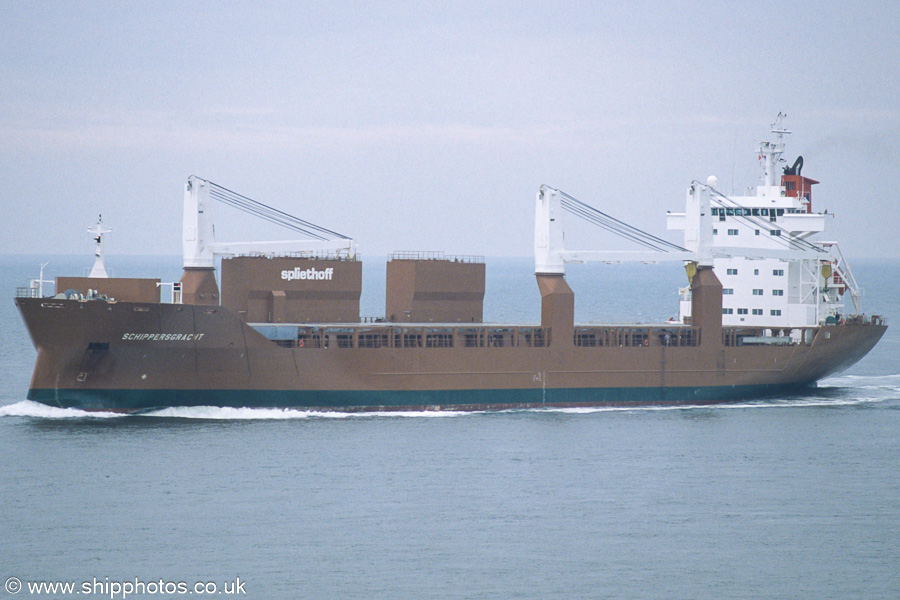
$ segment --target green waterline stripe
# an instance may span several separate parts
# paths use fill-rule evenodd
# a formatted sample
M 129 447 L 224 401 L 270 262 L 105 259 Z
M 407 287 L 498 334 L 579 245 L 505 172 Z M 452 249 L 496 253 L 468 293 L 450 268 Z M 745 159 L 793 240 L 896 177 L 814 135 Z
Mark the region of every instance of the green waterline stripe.
M 286 408 L 355 411 L 401 410 L 434 408 L 474 410 L 548 406 L 611 406 L 691 404 L 725 402 L 796 392 L 816 387 L 812 385 L 770 385 L 743 386 L 608 388 L 569 388 L 539 389 L 384 391 L 237 390 L 99 389 L 30 389 L 27 399 L 53 406 L 89 410 L 131 411 L 176 406 L 209 406 L 243 408 Z

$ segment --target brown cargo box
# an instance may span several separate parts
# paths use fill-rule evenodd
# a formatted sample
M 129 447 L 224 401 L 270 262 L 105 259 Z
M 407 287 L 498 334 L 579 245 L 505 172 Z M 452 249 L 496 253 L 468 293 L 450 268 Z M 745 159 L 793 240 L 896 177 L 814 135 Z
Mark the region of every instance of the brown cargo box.
M 361 261 L 328 258 L 240 256 L 222 259 L 221 271 L 222 305 L 246 322 L 263 323 L 359 322 L 359 310 L 362 280 L 362 265 Z
M 415 252 L 398 252 L 393 254 L 387 264 L 386 279 L 386 320 L 394 322 L 439 322 L 443 323 L 462 322 L 481 322 L 483 318 L 483 303 L 485 291 L 485 264 L 482 256 L 455 256 L 446 257 L 441 253 Z

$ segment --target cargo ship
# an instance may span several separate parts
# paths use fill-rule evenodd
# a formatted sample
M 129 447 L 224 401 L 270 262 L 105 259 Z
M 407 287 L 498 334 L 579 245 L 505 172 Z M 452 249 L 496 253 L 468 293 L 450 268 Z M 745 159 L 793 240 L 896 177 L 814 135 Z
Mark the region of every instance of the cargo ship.
M 360 319 L 362 264 L 354 240 L 197 177 L 190 177 L 184 191 L 183 272 L 179 282 L 109 277 L 104 266 L 103 237 L 111 231 L 100 222 L 91 231 L 96 244 L 94 269 L 89 277 L 57 277 L 55 293 L 43 294 L 43 277 L 17 292 L 16 302 L 38 354 L 27 398 L 50 405 L 88 410 L 134 412 L 174 406 L 267 407 L 325 411 L 468 410 L 559 407 L 706 404 L 800 392 L 857 362 L 873 348 L 887 329 L 883 318 L 861 313 L 857 285 L 836 243 L 813 241 L 830 215 L 813 211 L 811 186 L 818 182 L 801 175 L 802 157 L 789 167 L 783 158 L 785 130 L 781 114 L 772 127 L 773 139 L 759 145 L 764 181 L 746 196 L 727 196 L 717 190 L 715 177 L 689 184 L 683 212 L 667 214 L 668 229 L 684 231 L 684 244 L 675 244 L 635 228 L 559 190 L 542 185 L 535 198 L 535 275 L 541 299 L 540 320 L 530 324 L 482 322 L 486 271 L 483 256 L 449 256 L 436 252 L 397 252 L 387 261 L 385 315 L 376 319 Z M 574 321 L 574 294 L 565 277 L 567 263 L 629 261 L 683 261 L 689 283 L 680 292 L 680 317 L 661 324 L 579 324 Z M 231 205 L 304 234 L 304 239 L 285 242 L 221 243 L 215 241 L 213 205 Z M 565 247 L 564 219 L 575 216 L 641 243 L 646 250 L 624 252 L 570 250 Z

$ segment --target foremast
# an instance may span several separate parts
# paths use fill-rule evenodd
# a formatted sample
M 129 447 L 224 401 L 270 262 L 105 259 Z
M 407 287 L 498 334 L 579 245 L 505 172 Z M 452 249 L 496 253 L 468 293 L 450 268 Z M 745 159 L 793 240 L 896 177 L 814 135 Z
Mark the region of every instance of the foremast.
M 89 275 L 92 278 L 107 278 L 109 277 L 105 264 L 105 254 L 103 236 L 108 233 L 112 232 L 112 228 L 103 225 L 102 219 L 102 215 L 100 215 L 96 224 L 87 230 L 93 237 L 95 243 L 95 247 L 94 251 L 95 261 Z

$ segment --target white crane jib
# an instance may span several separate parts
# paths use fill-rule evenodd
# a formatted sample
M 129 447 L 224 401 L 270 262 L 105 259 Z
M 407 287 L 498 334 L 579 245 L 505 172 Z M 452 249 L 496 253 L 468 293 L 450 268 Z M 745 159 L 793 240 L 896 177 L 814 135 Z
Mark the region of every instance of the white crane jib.
M 700 266 L 712 266 L 715 258 L 743 257 L 752 259 L 773 258 L 788 260 L 816 258 L 821 252 L 811 244 L 798 243 L 785 249 L 715 245 L 713 234 L 711 202 L 712 195 L 725 198 L 715 187 L 719 180 L 711 175 L 704 184 L 694 180 L 686 192 L 685 213 L 668 213 L 669 229 L 684 229 L 684 241 L 682 247 L 642 231 L 607 215 L 557 189 L 543 185 L 536 194 L 534 251 L 536 273 L 551 274 L 565 274 L 565 263 L 606 262 L 610 263 L 629 262 L 694 261 Z M 565 249 L 563 210 L 581 217 L 607 230 L 637 242 L 649 249 L 644 251 L 586 251 Z M 777 225 L 771 224 L 772 229 L 780 229 Z
M 331 253 L 352 258 L 356 256 L 356 242 L 350 238 L 278 241 L 256 242 L 221 243 L 215 242 L 215 231 L 212 214 L 212 201 L 210 190 L 215 184 L 192 175 L 185 184 L 183 223 L 183 245 L 184 267 L 199 268 L 214 268 L 216 255 L 231 256 L 249 252 L 274 253 L 297 252 L 322 253 Z
M 563 192 L 545 185 L 541 186 L 536 196 L 534 249 L 535 257 L 535 272 L 539 274 L 565 274 L 565 263 L 642 261 L 646 262 L 671 261 L 697 261 L 702 265 L 712 265 L 710 205 L 709 187 L 695 182 L 688 193 L 687 202 L 688 228 L 690 232 L 686 237 L 684 248 L 666 242 L 622 223 L 623 230 L 629 231 L 628 237 L 646 237 L 652 242 L 643 244 L 653 249 L 642 251 L 578 251 L 566 250 L 563 220 L 563 199 L 575 200 Z

